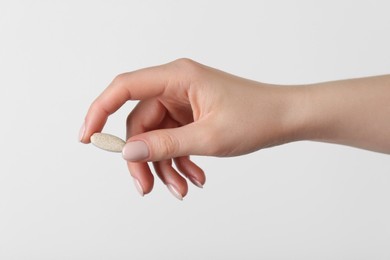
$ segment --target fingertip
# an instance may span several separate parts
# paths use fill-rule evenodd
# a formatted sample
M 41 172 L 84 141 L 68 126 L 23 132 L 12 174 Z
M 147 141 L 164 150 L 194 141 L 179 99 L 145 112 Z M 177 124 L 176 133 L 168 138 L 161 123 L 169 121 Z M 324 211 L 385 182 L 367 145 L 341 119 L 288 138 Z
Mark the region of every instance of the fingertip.
M 144 141 L 138 140 L 140 141 L 133 141 L 127 142 L 124 146 L 122 150 L 122 156 L 124 160 L 134 162 L 146 160 L 149 156 L 149 149 L 147 145 Z
M 81 129 L 80 127 L 79 136 L 79 141 L 82 143 L 87 144 L 91 142 L 90 139 L 93 134 L 97 132 L 101 132 L 106 122 L 109 115 L 109 113 L 103 108 L 102 107 L 99 102 L 94 101 L 91 105 L 86 115 L 83 123 Z
M 148 184 L 141 185 L 144 187 L 143 192 L 144 190 L 144 195 L 147 194 L 148 194 L 152 191 L 153 187 L 153 183 L 149 184 L 151 183 L 146 183 Z
M 78 138 L 79 142 L 83 143 L 85 144 L 89 142 L 86 141 L 85 134 L 86 130 L 85 123 L 84 121 L 79 131 Z
M 79 135 L 79 142 L 84 144 L 88 144 L 91 143 L 91 137 L 93 133 L 90 133 L 86 130 L 82 131 L 82 130 L 81 128 Z
M 202 189 L 206 181 L 206 177 L 204 172 L 202 168 L 201 168 L 193 162 L 191 161 L 189 157 L 178 157 L 180 158 L 175 158 L 175 160 L 174 161 L 179 171 L 185 175 L 194 185 Z
M 180 194 L 181 198 L 183 198 L 187 195 L 188 191 L 188 184 L 186 180 L 172 167 L 172 163 L 171 160 L 166 160 L 157 162 L 152 163 L 154 164 L 155 171 L 164 184 L 165 184 L 172 193 L 173 195 L 178 194 Z
M 205 184 L 203 184 L 196 179 L 192 177 L 188 177 L 191 182 L 196 186 L 199 188 L 203 189 L 203 185 Z
M 175 197 L 179 200 L 182 201 L 185 195 L 182 195 L 173 185 L 169 184 L 167 186 L 168 189 L 174 197 Z
M 142 186 L 142 191 L 143 195 L 145 195 L 151 192 L 153 188 L 154 184 L 154 178 L 147 163 L 141 163 L 127 162 L 128 169 L 132 177 L 137 180 L 140 185 L 141 188 Z

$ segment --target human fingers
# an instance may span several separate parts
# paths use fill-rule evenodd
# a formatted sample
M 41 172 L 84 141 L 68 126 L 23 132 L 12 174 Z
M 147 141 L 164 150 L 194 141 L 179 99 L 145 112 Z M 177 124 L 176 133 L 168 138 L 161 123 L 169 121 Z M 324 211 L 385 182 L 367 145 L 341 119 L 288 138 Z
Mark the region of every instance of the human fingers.
M 164 93 L 169 84 L 175 84 L 171 82 L 182 82 L 181 78 L 185 73 L 186 61 L 179 60 L 174 62 L 162 65 L 143 69 L 118 75 L 102 93 L 94 101 L 91 105 L 88 111 L 82 128 L 80 132 L 80 141 L 84 143 L 90 142 L 90 137 L 93 133 L 101 131 L 109 115 L 117 111 L 127 100 L 144 100 L 161 95 Z M 185 96 L 186 94 L 186 84 L 181 84 L 181 89 L 174 89 L 174 93 Z
M 156 172 L 160 178 L 164 183 L 172 194 L 177 198 L 181 200 L 185 197 L 188 191 L 188 185 L 186 181 L 172 166 L 172 160 L 170 159 L 169 159 L 157 162 L 153 162 L 154 167 Z
M 148 99 L 150 100 L 140 101 L 137 105 L 129 115 L 126 122 L 126 133 L 127 139 L 133 135 L 138 134 L 144 132 L 153 127 L 155 127 L 160 124 L 165 114 L 165 110 L 160 103 L 152 99 Z M 147 162 L 127 162 L 128 169 L 131 175 L 134 179 L 135 185 L 137 189 L 142 196 L 150 192 L 153 188 L 154 182 L 154 178 L 149 166 Z
M 180 127 L 154 130 L 145 132 L 131 137 L 123 148 L 122 153 L 124 160 L 137 162 L 156 161 L 191 155 L 213 155 L 215 154 L 212 140 L 214 136 L 212 129 L 207 122 L 198 121 Z
M 192 161 L 190 160 L 189 156 L 185 156 L 183 157 L 174 158 L 174 160 L 175 164 L 178 170 L 184 175 L 195 185 L 200 188 L 202 188 L 205 183 L 206 179 L 206 177 L 203 170 L 197 165 Z
M 172 119 L 168 114 L 164 106 L 156 99 L 148 99 L 150 100 L 140 101 L 127 118 L 127 137 L 142 133 L 152 129 L 167 128 L 177 127 L 179 123 Z M 154 163 L 156 173 L 168 188 L 177 198 L 184 197 L 188 189 L 187 184 L 185 181 L 173 167 L 171 163 L 167 164 L 163 162 L 161 167 L 159 162 Z M 149 168 L 146 162 L 128 162 L 128 167 L 131 174 L 145 191 L 147 187 L 148 191 L 152 189 L 153 179 Z M 187 159 L 183 158 L 182 163 L 179 163 L 182 172 L 186 173 L 195 181 L 200 180 L 200 182 L 204 183 L 204 174 L 199 167 Z M 168 175 L 174 174 L 175 178 L 164 176 Z M 203 176 L 198 176 L 199 174 L 203 174 Z
M 135 163 L 127 162 L 127 166 L 131 176 L 133 177 L 134 183 L 136 188 L 141 195 L 142 196 L 151 192 L 153 188 L 154 182 L 154 178 L 149 166 L 147 162 Z

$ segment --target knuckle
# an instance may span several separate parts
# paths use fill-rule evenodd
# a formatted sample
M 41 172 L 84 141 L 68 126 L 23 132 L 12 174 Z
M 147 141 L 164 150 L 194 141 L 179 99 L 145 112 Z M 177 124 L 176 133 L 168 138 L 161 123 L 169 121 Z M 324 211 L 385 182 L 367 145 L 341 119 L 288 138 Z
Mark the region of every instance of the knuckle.
M 194 65 L 195 63 L 192 59 L 184 57 L 182 58 L 180 58 L 174 61 L 174 63 L 181 64 L 179 65 L 185 66 L 190 65 Z
M 103 113 L 106 115 L 108 115 L 108 112 L 104 110 L 103 106 L 102 105 L 100 100 L 98 99 L 97 99 L 93 101 L 90 107 L 90 113 L 88 114 Z
M 179 150 L 180 145 L 178 140 L 173 135 L 168 132 L 163 132 L 165 133 L 160 133 L 157 137 L 156 143 L 156 147 L 159 152 L 157 152 L 163 156 L 172 156 L 176 154 Z
M 192 75 L 196 74 L 199 70 L 200 66 L 200 64 L 196 62 L 191 59 L 187 58 L 182 58 L 175 60 L 172 64 L 180 71 L 184 72 L 187 74 Z
M 120 73 L 122 74 L 117 74 L 119 75 L 115 76 L 112 82 L 113 85 L 122 85 L 124 83 L 127 76 L 127 73 Z

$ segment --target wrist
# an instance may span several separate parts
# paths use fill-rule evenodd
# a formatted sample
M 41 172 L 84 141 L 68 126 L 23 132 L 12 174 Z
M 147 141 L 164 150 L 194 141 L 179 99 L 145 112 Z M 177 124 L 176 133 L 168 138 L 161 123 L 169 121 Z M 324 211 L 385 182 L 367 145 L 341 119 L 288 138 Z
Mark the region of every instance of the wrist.
M 340 99 L 333 95 L 331 89 L 325 88 L 320 84 L 311 84 L 307 85 L 295 86 L 290 88 L 290 101 L 289 117 L 291 136 L 291 141 L 299 141 L 303 140 L 332 142 L 336 138 L 340 121 L 339 116 L 341 107 L 339 106 L 340 100 L 336 103 L 335 99 Z
M 292 122 L 292 140 L 307 140 L 341 144 L 351 146 L 382 152 L 389 153 L 389 147 L 388 143 L 389 137 L 389 121 L 384 120 L 388 114 L 389 108 L 388 104 L 389 96 L 387 91 L 389 85 L 386 85 L 386 77 L 376 77 L 326 82 L 292 88 L 291 100 Z
M 258 143 L 260 148 L 273 146 L 287 143 L 297 141 L 310 139 L 312 127 L 310 105 L 311 107 L 310 86 L 301 86 L 295 85 L 293 86 L 271 85 L 260 83 L 260 87 L 256 99 L 261 101 L 256 113 L 262 118 L 268 116 L 267 131 L 264 128 L 263 120 L 255 119 L 262 124 L 257 128 L 262 130 L 259 136 L 260 140 Z M 263 104 L 268 104 L 265 108 Z
M 311 85 L 297 85 L 295 86 L 283 86 L 282 91 L 284 96 L 285 112 L 284 127 L 286 130 L 285 134 L 286 138 L 286 142 L 300 141 L 305 140 L 316 140 L 321 134 L 321 130 L 323 127 L 324 121 L 320 119 L 316 113 L 316 109 L 319 105 L 319 100 L 316 101 L 315 87 Z

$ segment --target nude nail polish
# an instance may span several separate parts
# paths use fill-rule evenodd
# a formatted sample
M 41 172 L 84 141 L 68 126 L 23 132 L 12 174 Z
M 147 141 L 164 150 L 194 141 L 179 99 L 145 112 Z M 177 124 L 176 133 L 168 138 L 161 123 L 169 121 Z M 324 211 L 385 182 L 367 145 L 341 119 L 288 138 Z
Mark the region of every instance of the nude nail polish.
M 122 151 L 122 155 L 125 160 L 130 161 L 138 161 L 146 159 L 149 157 L 149 150 L 145 142 L 141 141 L 133 141 L 125 144 Z
M 169 190 L 172 194 L 174 196 L 178 199 L 181 200 L 183 200 L 183 197 L 173 185 L 169 184 L 167 184 L 167 186 Z
M 84 136 L 85 132 L 85 122 L 84 122 L 81 127 L 79 131 L 79 141 L 81 142 Z
M 141 196 L 144 196 L 144 192 L 142 186 L 138 180 L 139 179 L 133 178 L 134 183 L 137 190 Z
M 199 181 L 192 177 L 188 177 L 191 182 L 196 186 L 200 188 L 203 188 L 203 186 Z

